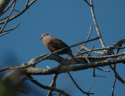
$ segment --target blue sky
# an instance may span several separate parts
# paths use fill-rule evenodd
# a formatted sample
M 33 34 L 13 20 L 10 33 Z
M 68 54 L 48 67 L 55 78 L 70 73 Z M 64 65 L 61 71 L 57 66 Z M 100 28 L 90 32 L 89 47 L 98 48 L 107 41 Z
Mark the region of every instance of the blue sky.
M 92 23 L 92 19 L 90 11 L 90 9 L 86 3 L 84 3 L 84 0 L 38 0 L 29 10 L 13 22 L 12 25 L 16 23 L 21 22 L 21 24 L 17 29 L 10 33 L 0 38 L 0 60 L 1 66 L 3 66 L 7 64 L 5 63 L 16 64 L 20 64 L 29 60 L 34 57 L 38 55 L 47 53 L 49 52 L 43 45 L 40 40 L 40 35 L 44 33 L 48 33 L 60 38 L 68 44 L 71 45 L 77 42 L 83 41 L 86 38 L 89 27 Z M 124 12 L 125 7 L 125 5 L 124 7 L 125 1 L 123 0 L 94 0 L 95 12 L 101 32 L 102 32 L 103 38 L 107 46 L 112 43 L 125 37 L 125 10 Z M 113 78 L 111 73 L 105 73 L 108 76 L 108 78 L 92 78 L 92 74 L 91 70 L 87 70 L 79 72 L 74 72 L 72 76 L 77 77 L 77 80 L 82 88 L 85 89 L 89 88 L 90 84 L 94 82 L 94 86 L 92 90 L 93 91 L 95 91 L 95 96 L 111 96 L 111 92 L 112 82 Z M 64 74 L 59 77 L 58 84 L 59 88 L 63 88 L 68 90 L 68 91 L 72 93 L 72 96 L 82 96 L 82 94 L 73 86 L 72 82 L 68 77 L 68 76 Z M 49 84 L 50 80 L 49 76 L 36 76 L 36 78 L 40 81 L 46 83 L 44 84 Z M 123 94 L 125 94 L 123 86 L 120 84 L 121 85 L 116 88 L 116 96 L 123 96 Z M 57 63 L 53 61 L 46 61 L 40 64 L 37 66 L 42 67 L 46 67 L 46 65 L 52 66 Z M 93 30 L 92 38 L 93 37 L 97 36 L 96 35 L 95 31 Z M 73 50 L 74 54 L 77 50 L 77 47 L 73 48 Z M 23 3 L 21 1 L 20 4 L 17 9 L 20 8 Z M 66 81 L 64 86 L 63 82 L 59 83 L 61 82 L 59 81 Z M 123 72 L 123 70 L 121 67 L 120 71 Z M 12 60 L 11 62 L 11 58 L 17 58 Z M 100 74 L 105 74 L 103 73 L 99 73 Z

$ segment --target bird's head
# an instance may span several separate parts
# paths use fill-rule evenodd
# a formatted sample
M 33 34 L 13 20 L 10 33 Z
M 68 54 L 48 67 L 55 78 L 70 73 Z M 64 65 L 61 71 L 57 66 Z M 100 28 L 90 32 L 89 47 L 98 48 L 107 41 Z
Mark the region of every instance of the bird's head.
M 47 32 L 46 34 L 42 34 L 40 38 L 40 40 L 49 35 Z

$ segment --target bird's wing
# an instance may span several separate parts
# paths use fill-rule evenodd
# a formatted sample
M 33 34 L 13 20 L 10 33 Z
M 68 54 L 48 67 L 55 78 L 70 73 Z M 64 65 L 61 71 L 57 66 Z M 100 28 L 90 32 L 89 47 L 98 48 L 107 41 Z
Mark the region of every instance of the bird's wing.
M 49 50 L 53 52 L 58 50 L 64 48 L 68 47 L 68 45 L 59 39 L 55 39 L 53 40 L 50 42 L 49 42 L 48 46 Z M 69 50 L 71 52 L 70 48 L 67 49 L 62 51 L 61 54 L 67 53 Z

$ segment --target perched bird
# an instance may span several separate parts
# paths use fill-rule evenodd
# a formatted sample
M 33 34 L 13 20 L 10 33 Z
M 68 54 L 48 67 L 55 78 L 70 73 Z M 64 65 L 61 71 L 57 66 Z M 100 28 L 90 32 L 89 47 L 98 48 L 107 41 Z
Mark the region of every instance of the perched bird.
M 76 62 L 77 61 L 74 57 L 72 53 L 72 51 L 66 43 L 65 43 L 61 40 L 55 37 L 50 35 L 51 34 L 42 34 L 40 39 L 42 40 L 44 45 L 45 45 L 46 48 L 48 48 L 48 50 L 52 52 L 56 51 L 60 49 L 67 48 L 57 53 L 59 55 L 66 54 L 73 58 Z

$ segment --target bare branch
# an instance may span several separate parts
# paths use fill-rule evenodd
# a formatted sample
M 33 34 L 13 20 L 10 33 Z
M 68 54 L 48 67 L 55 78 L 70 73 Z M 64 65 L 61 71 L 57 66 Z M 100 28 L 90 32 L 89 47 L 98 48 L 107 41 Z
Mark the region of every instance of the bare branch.
M 116 78 L 115 78 L 113 83 L 112 90 L 112 96 L 114 96 L 114 94 L 116 83 Z
M 68 74 L 71 79 L 75 85 L 82 93 L 88 95 L 86 96 L 94 95 L 94 93 L 91 93 L 83 91 L 77 83 L 69 72 L 68 73 Z
M 102 37 L 99 27 L 98 23 L 97 22 L 94 10 L 93 1 L 94 0 L 90 0 L 90 4 L 91 6 L 90 7 L 93 20 L 93 21 L 95 25 L 96 31 L 99 38 L 100 36 L 100 41 L 102 48 L 105 48 L 105 45 L 103 40 Z
M 9 33 L 11 31 L 17 28 L 20 24 L 19 22 L 18 24 L 16 24 L 13 28 L 6 30 L 3 31 L 1 35 L 0 33 L 0 37 L 4 35 Z
M 9 22 L 21 15 L 28 9 L 31 8 L 29 7 L 37 1 L 35 0 L 31 1 L 28 5 L 26 4 L 28 6 L 26 6 L 18 13 L 14 16 L 10 17 Z M 0 22 L 0 24 L 2 24 L 6 21 L 4 20 Z
M 83 0 L 90 6 L 92 5 L 87 1 L 89 0 Z
M 50 87 L 51 87 L 55 88 L 56 86 L 56 82 L 58 75 L 59 74 L 54 74 L 53 77 L 52 81 L 50 85 Z M 53 90 L 49 90 L 48 95 L 48 96 L 52 96 L 52 94 Z
M 64 73 L 71 71 L 86 70 L 87 69 L 101 67 L 109 65 L 116 64 L 125 63 L 125 58 L 123 58 L 121 59 L 108 60 L 104 60 L 97 62 L 93 62 L 84 64 L 84 65 L 70 66 L 62 66 L 61 68 L 59 67 L 54 68 L 50 69 L 35 68 L 29 67 L 31 68 L 28 68 L 25 70 L 27 74 L 28 73 L 32 75 L 41 75 L 39 74 L 44 75 L 56 74 L 59 73 L 57 74 Z
M 32 5 L 38 0 L 30 0 L 32 1 L 28 0 L 27 0 L 23 2 L 27 2 L 26 3 L 20 11 L 18 11 L 15 15 L 14 12 L 16 9 L 15 8 L 16 4 L 18 1 L 19 0 L 14 0 L 11 2 L 10 3 L 11 0 L 1 0 L 0 3 L 1 7 L 0 5 L 0 14 L 2 17 L 2 14 L 3 16 L 0 20 L 0 28 L 1 26 L 0 32 L 0 36 L 2 36 L 9 33 L 11 31 L 16 28 L 18 27 L 16 26 L 15 28 L 11 28 L 8 30 L 4 30 L 8 23 L 13 20 L 17 18 L 18 16 L 22 15 L 25 11 L 29 9 L 31 5 Z M 5 17 L 4 15 L 3 15 L 3 14 L 5 14 Z M 8 14 L 7 16 L 6 14 Z
M 40 83 L 32 77 L 27 75 L 28 76 L 30 81 L 40 87 L 44 89 L 55 91 L 66 96 L 71 96 L 68 94 L 62 90 L 57 88 L 51 87 L 44 85 L 41 83 Z
M 116 70 L 116 68 L 113 68 L 111 65 L 110 67 L 114 73 L 116 79 L 118 80 L 123 84 L 125 84 L 125 80 L 120 76 Z

